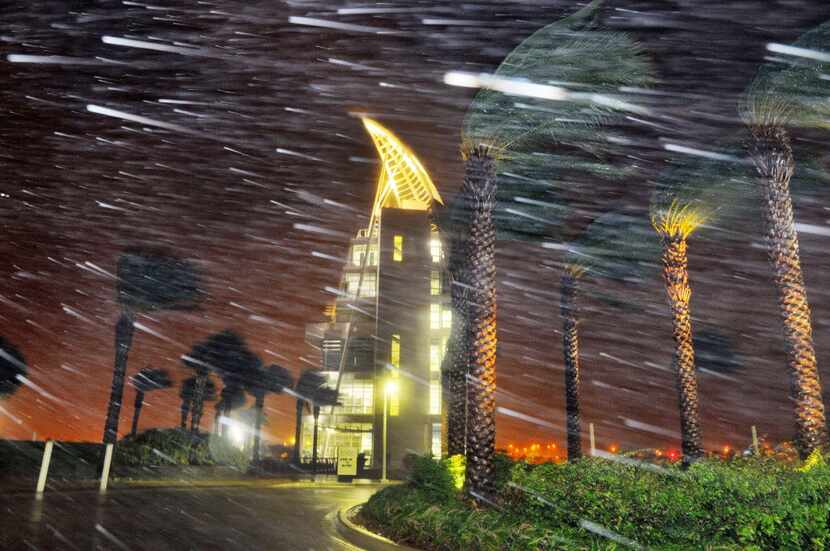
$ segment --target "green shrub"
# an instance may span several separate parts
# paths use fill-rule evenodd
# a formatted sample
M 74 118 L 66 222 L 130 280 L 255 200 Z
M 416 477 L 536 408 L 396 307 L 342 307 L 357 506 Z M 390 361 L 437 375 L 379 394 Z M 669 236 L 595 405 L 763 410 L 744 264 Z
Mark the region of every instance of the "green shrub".
M 589 458 L 574 463 L 529 465 L 500 460 L 495 477 L 510 476 L 500 488 L 495 508 L 481 508 L 466 502 L 457 494 L 435 491 L 446 472 L 451 481 L 449 461 L 420 464 L 419 484 L 390 488 L 374 495 L 361 514 L 368 525 L 391 537 L 427 549 L 620 549 L 624 547 L 611 538 L 624 538 L 653 549 L 680 550 L 692 549 L 807 550 L 830 549 L 830 467 L 825 459 L 814 457 L 800 467 L 767 458 L 700 461 L 685 471 L 676 466 L 653 468 Z M 586 530 L 607 531 L 605 536 Z
M 439 461 L 434 459 L 430 456 L 415 456 L 413 460 L 409 481 L 411 485 L 418 488 L 422 491 L 434 501 L 445 501 L 453 498 L 456 492 L 452 476 L 445 461 Z
M 201 466 L 227 465 L 243 470 L 247 469 L 249 462 L 249 456 L 224 438 L 210 434 L 193 435 L 189 432 L 178 429 L 150 429 L 133 437 L 125 438 L 116 445 L 114 461 L 116 465 L 123 466 L 203 465 Z

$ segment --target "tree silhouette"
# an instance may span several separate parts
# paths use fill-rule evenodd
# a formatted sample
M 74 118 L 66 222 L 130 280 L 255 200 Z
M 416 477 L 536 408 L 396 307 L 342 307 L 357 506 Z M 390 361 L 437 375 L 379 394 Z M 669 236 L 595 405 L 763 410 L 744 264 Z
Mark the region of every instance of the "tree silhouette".
M 118 428 L 128 356 L 133 337 L 135 316 L 139 313 L 160 310 L 186 310 L 195 308 L 202 297 L 199 277 L 195 268 L 191 263 L 162 252 L 142 249 L 132 249 L 122 254 L 117 264 L 117 298 L 122 311 L 116 325 L 115 344 L 115 358 L 112 385 L 103 435 L 104 443 L 114 443 L 117 439 Z
M 244 384 L 249 372 L 259 368 L 261 361 L 248 347 L 244 339 L 237 333 L 231 330 L 225 330 L 210 336 L 194 346 L 190 353 L 182 358 L 184 364 L 196 372 L 196 384 L 194 391 L 191 432 L 198 433 L 203 409 L 204 390 L 210 373 L 214 373 L 222 380 L 225 387 L 230 387 L 226 392 L 223 388 L 223 397 L 231 397 L 240 390 L 245 391 Z M 234 401 L 226 399 L 222 401 L 219 412 L 229 413 Z
M 196 385 L 197 383 L 196 377 L 190 377 L 182 382 L 179 396 L 181 399 L 180 409 L 181 413 L 180 427 L 183 431 L 187 429 L 187 421 L 193 406 Z M 215 385 L 212 380 L 208 378 L 205 385 L 202 398 L 203 402 L 208 401 L 213 401 L 217 398 Z
M 320 412 L 322 407 L 328 407 L 337 405 L 338 401 L 338 394 L 337 390 L 324 384 L 315 388 L 311 395 L 312 412 L 314 421 L 312 447 L 312 472 L 317 473 L 318 450 L 317 450 L 319 418 Z
M 285 368 L 275 364 L 256 370 L 253 378 L 246 382 L 246 386 L 255 399 L 255 415 L 253 460 L 256 464 L 260 458 L 261 425 L 262 426 L 265 398 L 267 393 L 280 394 L 286 388 L 291 388 L 293 381 L 290 372 Z
M 221 422 L 221 417 L 230 418 L 232 411 L 241 408 L 245 403 L 246 398 L 244 386 L 236 381 L 232 381 L 224 385 L 220 393 L 220 399 L 215 403 L 214 424 L 214 433 L 222 435 L 226 433 L 222 427 Z
M 9 396 L 18 389 L 22 382 L 20 377 L 26 375 L 27 371 L 27 366 L 24 358 L 22 354 L 16 347 L 0 335 L 0 397 Z
M 134 405 L 134 412 L 131 431 L 132 436 L 136 436 L 141 411 L 143 406 L 144 397 L 146 392 L 168 388 L 172 387 L 172 382 L 167 371 L 162 369 L 152 369 L 146 368 L 141 370 L 138 374 L 130 379 L 132 386 L 136 389 L 136 393 Z
M 300 449 L 300 445 L 302 437 L 302 431 L 303 415 L 306 404 L 311 401 L 316 389 L 326 384 L 325 378 L 317 371 L 309 369 L 302 372 L 298 379 L 294 390 L 296 395 L 295 444 L 294 442 L 293 463 L 299 466 L 301 462 Z

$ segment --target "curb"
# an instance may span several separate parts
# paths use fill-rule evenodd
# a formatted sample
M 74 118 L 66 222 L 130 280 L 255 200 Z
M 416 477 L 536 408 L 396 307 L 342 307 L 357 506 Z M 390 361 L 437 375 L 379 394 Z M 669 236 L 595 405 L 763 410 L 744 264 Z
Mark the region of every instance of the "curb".
M 369 531 L 362 527 L 355 524 L 349 519 L 362 505 L 357 505 L 338 510 L 335 519 L 336 528 L 338 533 L 350 543 L 367 551 L 420 551 L 416 549 L 408 546 L 398 544 L 384 537 Z

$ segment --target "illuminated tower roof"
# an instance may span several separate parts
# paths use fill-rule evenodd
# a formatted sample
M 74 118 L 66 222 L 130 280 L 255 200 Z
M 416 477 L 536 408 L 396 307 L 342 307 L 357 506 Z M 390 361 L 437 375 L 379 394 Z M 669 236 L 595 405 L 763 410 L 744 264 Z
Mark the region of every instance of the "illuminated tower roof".
M 369 228 L 378 219 L 382 208 L 389 207 L 411 210 L 429 210 L 433 200 L 444 204 L 428 173 L 410 148 L 405 145 L 390 131 L 372 119 L 363 117 L 362 122 L 373 141 L 382 163 Z

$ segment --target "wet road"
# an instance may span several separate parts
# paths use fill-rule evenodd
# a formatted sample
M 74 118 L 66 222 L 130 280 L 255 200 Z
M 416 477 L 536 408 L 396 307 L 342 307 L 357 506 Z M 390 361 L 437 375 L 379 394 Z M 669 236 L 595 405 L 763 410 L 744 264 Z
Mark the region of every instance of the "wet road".
M 255 549 L 317 551 L 358 549 L 342 540 L 337 534 L 333 522 L 334 513 L 341 507 L 366 501 L 379 488 L 375 486 L 346 487 L 331 485 L 310 485 L 276 486 L 264 484 L 255 487 L 135 489 L 115 490 L 103 497 L 92 491 L 47 492 L 42 502 L 37 502 L 32 494 L 0 495 L 0 550 L 31 549 L 90 550 L 94 549 L 203 550 Z

